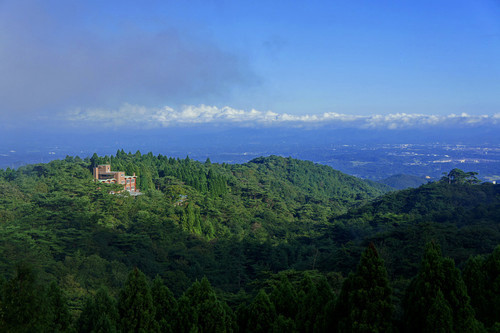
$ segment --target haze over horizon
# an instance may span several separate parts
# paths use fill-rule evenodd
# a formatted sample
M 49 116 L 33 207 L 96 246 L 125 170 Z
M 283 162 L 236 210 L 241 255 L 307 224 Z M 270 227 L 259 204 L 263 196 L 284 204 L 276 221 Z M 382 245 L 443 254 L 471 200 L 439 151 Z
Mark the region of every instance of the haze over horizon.
M 62 127 L 102 129 L 133 127 L 142 130 L 158 127 L 187 126 L 201 124 L 224 124 L 230 126 L 276 126 L 331 125 L 342 127 L 399 129 L 439 126 L 458 127 L 499 126 L 500 119 L 500 4 L 491 0 L 469 1 L 424 1 L 408 4 L 392 1 L 382 3 L 365 1 L 344 3 L 327 1 L 291 2 L 170 1 L 120 2 L 7 1 L 0 2 L 0 128 L 12 134 L 38 130 L 42 126 L 55 131 Z

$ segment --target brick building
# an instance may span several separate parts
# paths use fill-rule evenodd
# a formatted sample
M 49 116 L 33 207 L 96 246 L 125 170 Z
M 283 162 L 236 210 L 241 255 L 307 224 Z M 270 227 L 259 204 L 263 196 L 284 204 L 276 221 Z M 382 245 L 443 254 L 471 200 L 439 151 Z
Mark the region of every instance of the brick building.
M 140 192 L 136 185 L 137 183 L 137 178 L 135 173 L 131 176 L 126 176 L 124 171 L 110 171 L 111 167 L 108 163 L 104 165 L 99 165 L 93 169 L 93 175 L 95 180 L 102 183 L 106 183 L 110 184 L 112 183 L 119 184 L 123 185 L 124 189 L 130 192 Z

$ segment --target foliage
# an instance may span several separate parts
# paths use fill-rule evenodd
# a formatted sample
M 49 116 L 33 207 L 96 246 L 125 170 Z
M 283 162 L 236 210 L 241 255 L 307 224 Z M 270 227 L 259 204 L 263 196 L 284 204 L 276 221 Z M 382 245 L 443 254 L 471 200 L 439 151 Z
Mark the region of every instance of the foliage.
M 277 318 L 276 311 L 274 306 L 271 302 L 267 294 L 264 290 L 260 290 L 256 297 L 255 297 L 253 301 L 248 307 L 246 311 L 246 324 L 244 327 L 244 332 L 268 332 L 272 331 L 273 325 Z
M 145 276 L 141 271 L 136 268 L 130 273 L 123 289 L 121 290 L 118 305 L 118 309 L 120 317 L 120 327 L 122 332 L 149 332 L 155 330 L 157 323 L 155 320 L 155 309 L 149 287 Z
M 418 275 L 413 280 L 407 291 L 405 302 L 405 308 L 406 328 L 408 332 L 432 332 L 437 328 L 443 331 L 450 331 L 450 326 L 454 332 L 480 332 L 484 330 L 476 319 L 470 301 L 465 284 L 459 271 L 455 266 L 453 260 L 441 256 L 439 246 L 432 242 L 427 245 Z M 436 326 L 439 322 L 440 326 Z
M 403 322 L 402 298 L 409 283 L 418 274 L 418 264 L 427 241 L 434 240 L 463 270 L 467 288 L 476 291 L 464 313 L 474 308 L 477 318 L 493 329 L 498 319 L 497 251 L 491 254 L 500 241 L 500 185 L 474 183 L 468 175 L 455 172 L 445 181 L 427 184 L 415 189 L 387 193 L 387 188 L 346 175 L 325 166 L 276 156 L 258 158 L 241 165 L 218 164 L 137 152 L 133 154 L 120 150 L 113 156 L 93 156 L 87 159 L 73 158 L 0 171 L 0 330 L 59 331 L 78 330 L 83 332 L 124 330 L 199 331 L 219 330 L 330 331 L 339 325 L 334 309 L 339 292 L 343 290 L 340 303 L 350 299 L 350 318 L 368 318 L 366 309 L 359 305 L 386 293 L 364 293 L 372 288 L 362 283 L 370 273 L 378 277 L 380 290 L 386 290 L 376 269 L 362 269 L 343 282 L 346 275 L 356 267 L 381 267 L 382 258 L 394 289 L 392 299 L 395 309 L 391 322 Z M 97 184 L 92 179 L 92 165 L 110 163 L 113 169 L 137 174 L 142 195 L 133 197 L 116 185 Z M 450 290 L 441 286 L 432 290 L 425 306 L 436 310 L 422 322 L 447 322 L 451 313 L 453 330 L 457 327 L 457 303 L 449 298 Z M 463 296 L 463 282 L 457 282 L 460 275 L 449 259 L 437 265 L 457 292 Z M 375 243 L 377 256 L 362 253 L 370 242 Z M 269 322 L 257 324 L 258 318 L 268 318 Z
M 336 311 L 336 315 L 339 320 L 339 331 L 344 332 L 390 332 L 393 330 L 392 325 L 392 314 L 393 306 L 391 302 L 391 290 L 384 265 L 373 243 L 371 243 L 363 253 L 357 268 L 356 273 L 349 275 L 343 285 L 339 298 Z
M 44 301 L 43 296 L 44 291 L 37 282 L 34 271 L 28 266 L 21 265 L 17 267 L 16 275 L 3 285 L 2 310 L 2 331 L 9 331 L 25 332 L 34 331 L 42 331 L 44 327 L 46 314 L 41 310 L 46 308 L 42 305 Z
M 483 322 L 487 327 L 491 327 L 500 320 L 499 316 L 500 310 L 500 244 L 491 254 L 485 257 L 477 256 L 469 258 L 465 266 L 463 273 L 463 277 L 468 291 L 471 298 L 471 304 L 477 314 L 477 318 Z
M 156 278 L 154 279 L 151 291 L 156 311 L 155 312 L 155 319 L 158 323 L 160 331 L 163 332 L 174 332 L 176 324 L 176 315 L 178 308 L 177 301 L 172 293 L 167 286 L 165 286 L 160 276 L 156 276 Z
M 444 173 L 444 175 L 440 181 L 445 182 L 449 184 L 462 184 L 466 183 L 471 184 L 476 184 L 480 181 L 476 178 L 477 172 L 465 172 L 457 168 L 451 170 L 448 174 Z
M 119 317 L 116 302 L 113 298 L 110 297 L 107 290 L 103 288 L 97 290 L 95 295 L 88 298 L 76 323 L 77 331 L 82 333 L 87 332 L 116 332 Z
M 233 331 L 233 313 L 224 302 L 218 299 L 208 280 L 204 277 L 200 282 L 196 281 L 191 286 L 180 299 L 180 310 L 187 313 L 188 321 L 182 324 L 182 327 L 188 328 L 188 330 L 199 330 L 203 332 L 229 332 Z

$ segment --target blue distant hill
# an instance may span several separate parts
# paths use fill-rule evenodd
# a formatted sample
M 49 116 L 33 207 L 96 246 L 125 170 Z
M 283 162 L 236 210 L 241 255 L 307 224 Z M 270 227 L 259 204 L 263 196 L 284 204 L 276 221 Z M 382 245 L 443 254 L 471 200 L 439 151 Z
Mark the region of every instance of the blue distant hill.
M 383 179 L 377 182 L 389 186 L 395 189 L 400 190 L 410 188 L 416 188 L 423 184 L 427 183 L 429 181 L 425 177 L 421 177 L 412 175 L 402 174 L 398 174 Z

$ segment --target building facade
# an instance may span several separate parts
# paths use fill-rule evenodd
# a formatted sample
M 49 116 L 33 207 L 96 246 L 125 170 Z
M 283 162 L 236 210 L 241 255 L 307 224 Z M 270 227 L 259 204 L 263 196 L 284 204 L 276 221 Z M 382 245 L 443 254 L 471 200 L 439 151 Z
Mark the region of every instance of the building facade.
M 95 180 L 104 183 L 113 184 L 111 183 L 123 185 L 124 189 L 130 192 L 139 192 L 139 189 L 137 187 L 137 178 L 135 173 L 131 176 L 126 176 L 124 171 L 111 171 L 111 167 L 108 163 L 104 165 L 99 165 L 93 169 L 93 175 Z

